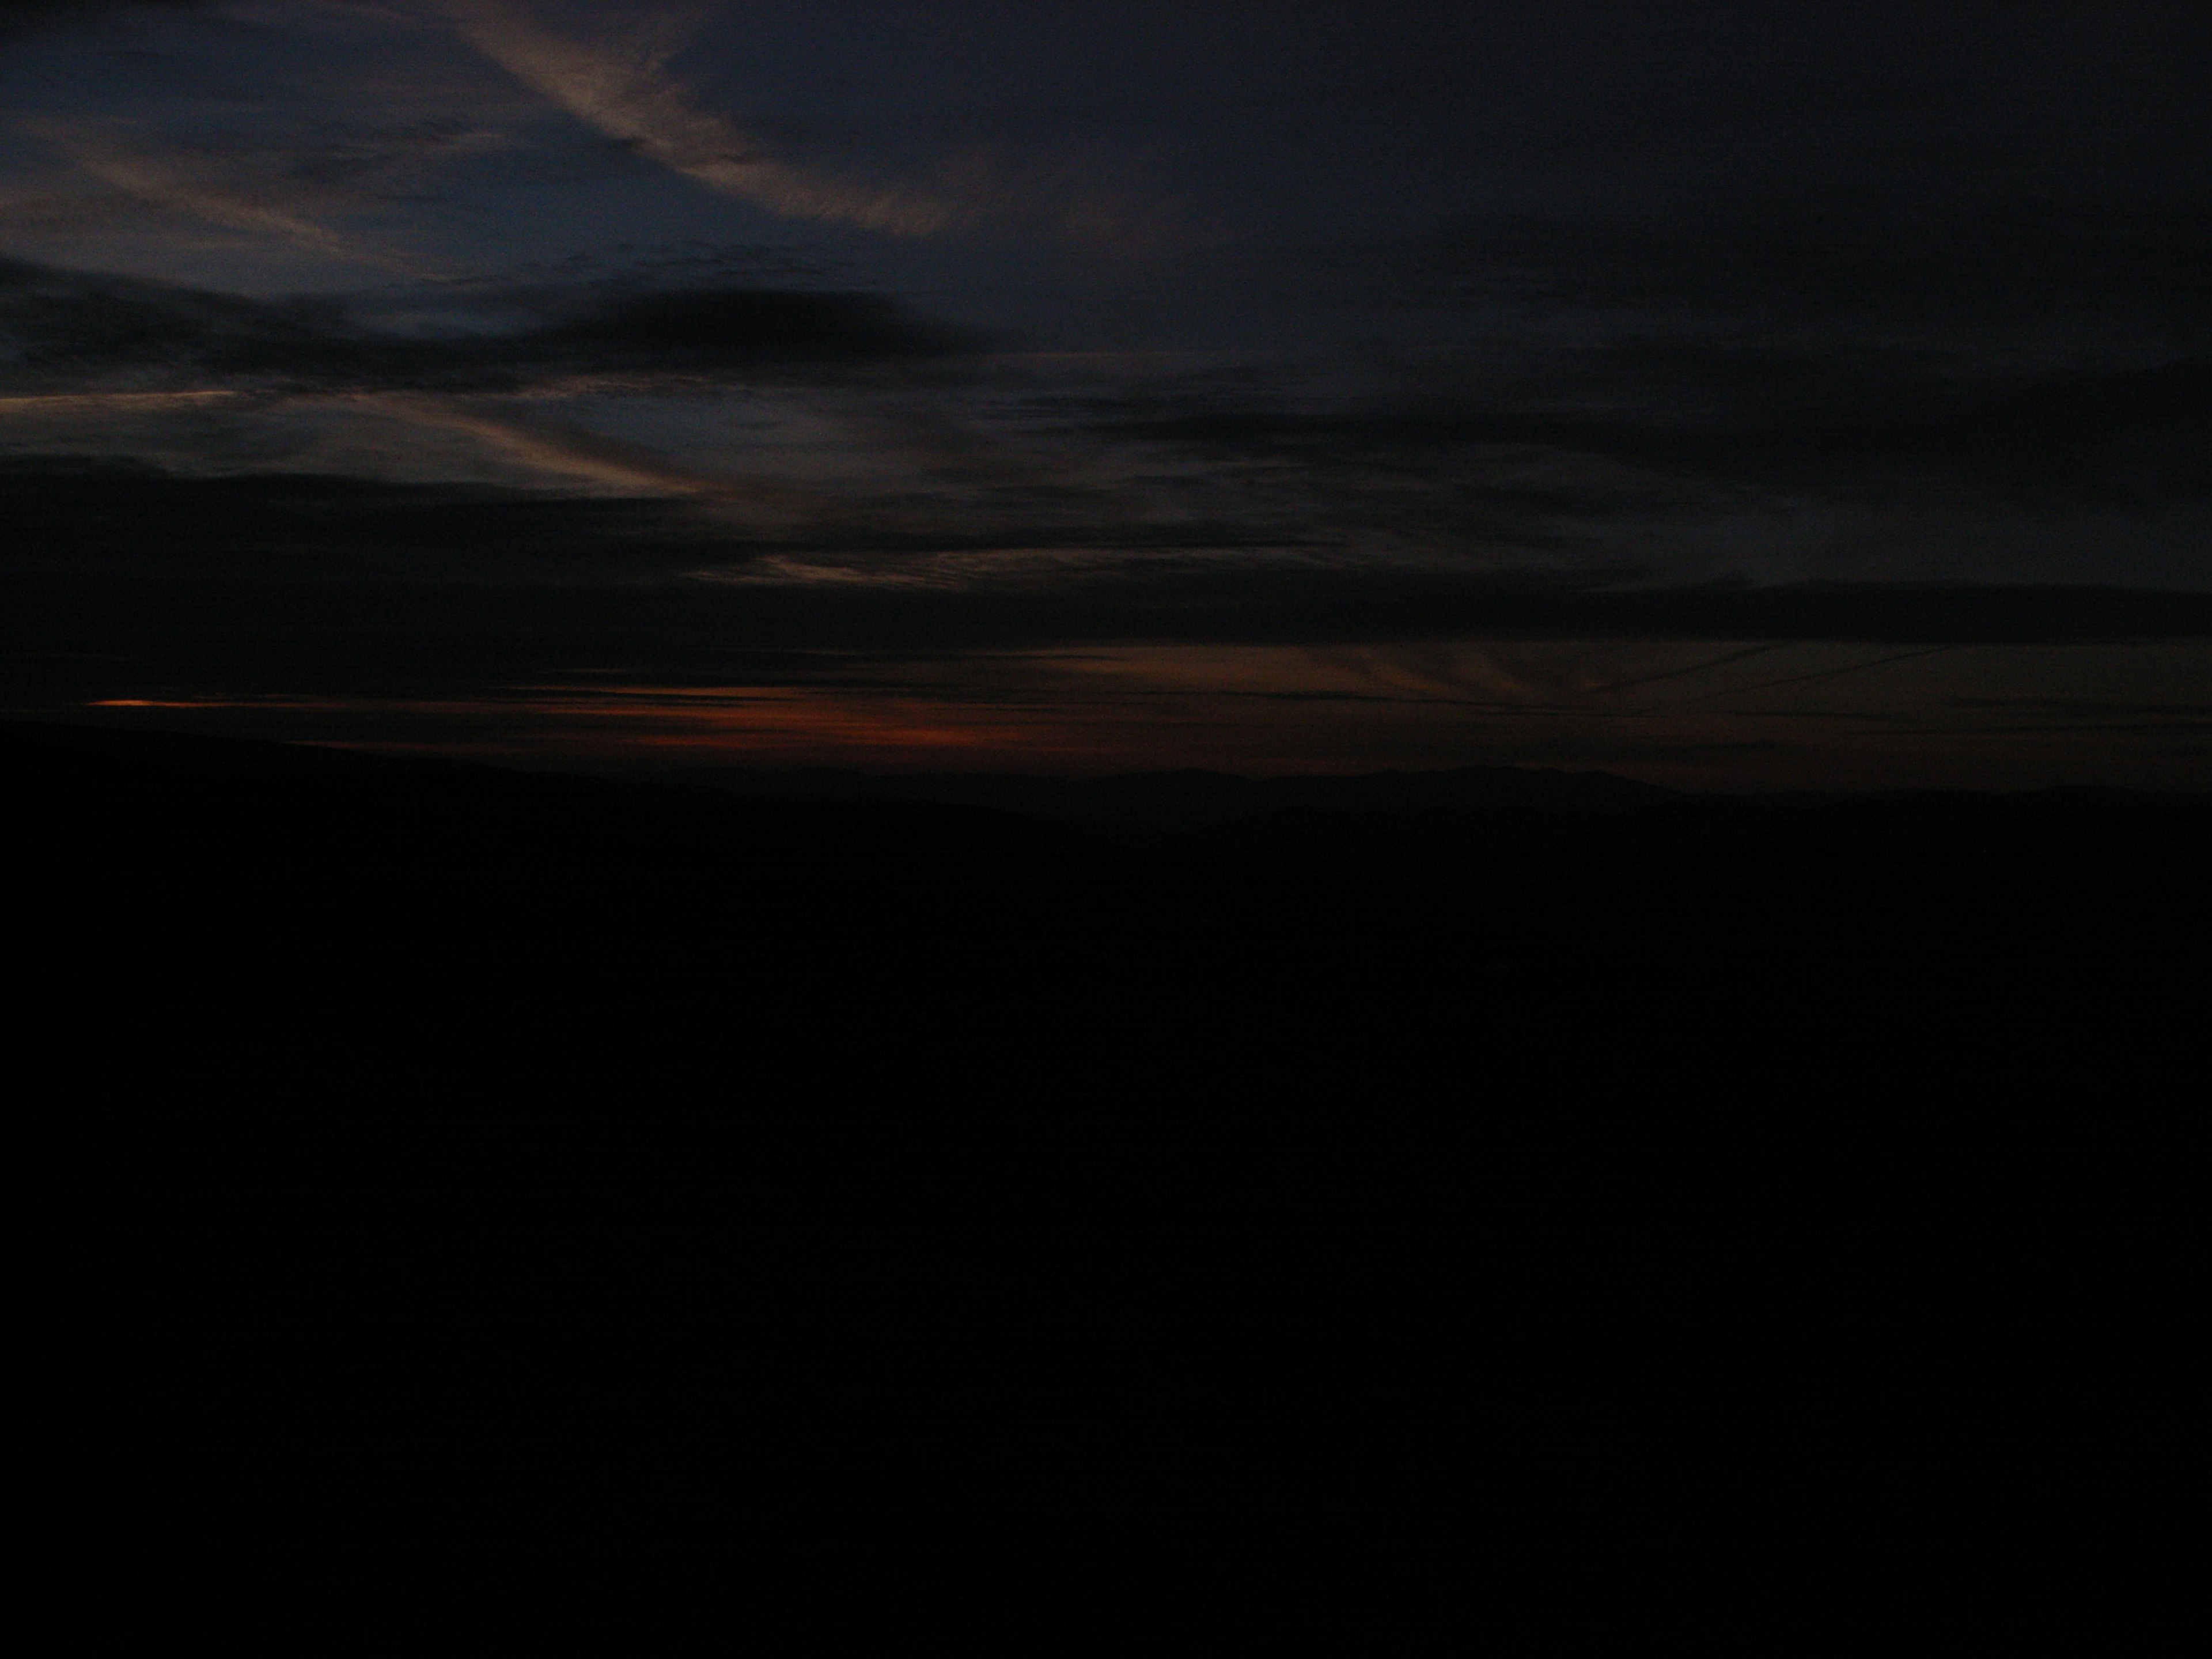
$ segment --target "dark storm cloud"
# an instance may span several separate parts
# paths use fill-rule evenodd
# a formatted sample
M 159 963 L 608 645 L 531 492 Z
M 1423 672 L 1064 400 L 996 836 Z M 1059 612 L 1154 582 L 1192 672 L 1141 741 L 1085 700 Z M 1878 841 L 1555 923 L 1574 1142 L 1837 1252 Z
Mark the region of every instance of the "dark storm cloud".
M 918 319 L 895 301 L 872 295 L 742 288 L 639 293 L 607 286 L 554 295 L 537 289 L 518 297 L 526 314 L 501 331 L 492 324 L 507 296 L 480 291 L 447 307 L 443 332 L 410 336 L 363 324 L 343 301 L 321 296 L 265 301 L 140 279 L 77 272 L 0 257 L 0 388 L 20 392 L 90 391 L 174 386 L 295 391 L 499 391 L 553 374 L 605 374 L 690 379 L 738 373 L 828 371 L 946 356 L 972 344 L 968 337 Z

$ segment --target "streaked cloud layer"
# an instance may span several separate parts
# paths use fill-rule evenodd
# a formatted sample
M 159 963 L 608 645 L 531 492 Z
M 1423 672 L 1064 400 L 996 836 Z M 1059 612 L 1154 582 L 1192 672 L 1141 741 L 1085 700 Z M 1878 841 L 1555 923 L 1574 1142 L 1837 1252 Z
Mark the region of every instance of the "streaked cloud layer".
M 690 12 L 470 0 L 375 6 L 239 0 L 227 6 L 11 8 L 0 31 L 0 492 L 9 509 L 11 708 L 164 707 L 283 732 L 546 755 L 865 757 L 871 763 L 1348 767 L 1522 757 L 1703 780 L 2179 781 L 2212 758 L 2212 214 L 2192 15 L 2146 5 L 2098 26 L 2029 8 L 1994 32 L 1969 8 L 1285 8 L 1261 37 L 1236 5 L 1070 7 L 1018 20 L 986 7 L 743 6 Z M 1138 234 L 1172 203 L 1186 231 Z

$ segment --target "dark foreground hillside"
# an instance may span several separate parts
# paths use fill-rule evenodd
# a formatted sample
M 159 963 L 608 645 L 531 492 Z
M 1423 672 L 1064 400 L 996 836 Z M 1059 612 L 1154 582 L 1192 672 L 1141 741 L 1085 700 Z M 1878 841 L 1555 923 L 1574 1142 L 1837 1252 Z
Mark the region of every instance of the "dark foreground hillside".
M 1615 779 L 1507 771 L 1324 781 L 1252 798 L 1246 813 L 1151 808 L 1200 828 L 1135 826 L 1125 798 L 1240 784 L 1194 774 L 1103 785 L 1043 817 L 952 803 L 592 781 L 231 740 L 16 726 L 4 733 L 19 936 L 56 1008 L 90 1023 L 81 1075 L 219 1056 L 235 1103 L 303 1091 L 398 1110 L 465 1089 L 549 1109 L 729 1104 L 776 1120 L 951 1109 L 1024 1121 L 1160 1111 L 1184 1121 L 1326 1111 L 1449 1109 L 1480 1094 L 1482 1116 L 1550 1121 L 1607 1096 L 1684 1136 L 1741 1119 L 1752 1075 L 1797 1092 L 1796 1118 L 1822 1103 L 1933 1088 L 1935 1073 L 1887 1071 L 1923 1040 L 1991 1086 L 2077 1061 L 2135 1076 L 2203 994 L 2212 798 L 2070 791 L 2009 796 L 1691 798 Z M 1542 1104 L 1516 1085 L 1526 1064 L 1547 1079 Z M 1814 1068 L 1794 1044 L 1818 1035 L 1827 1060 Z
M 2014 1449 L 2110 1473 L 2156 1393 L 2196 1155 L 2208 939 L 2208 799 L 2100 793 L 1718 800 L 1607 784 L 1456 783 L 1441 805 L 1398 781 L 1176 830 L 945 804 L 609 783 L 202 738 L 7 729 L 18 1133 L 38 1148 L 37 1272 L 70 1401 L 45 1436 L 53 1457 L 256 1469 L 996 1470 L 1008 1480 L 1207 1478 L 1216 1501 L 1258 1514 L 1321 1472 L 1487 1470 L 1549 1516 L 1705 1506 L 1753 1535 L 1807 1490 L 1921 1491 L 1930 1455 L 1955 1472 L 1904 1524 L 1940 1533 L 1944 1503 L 2037 1492 Z M 2049 1434 L 2053 1387 L 2100 1430 Z

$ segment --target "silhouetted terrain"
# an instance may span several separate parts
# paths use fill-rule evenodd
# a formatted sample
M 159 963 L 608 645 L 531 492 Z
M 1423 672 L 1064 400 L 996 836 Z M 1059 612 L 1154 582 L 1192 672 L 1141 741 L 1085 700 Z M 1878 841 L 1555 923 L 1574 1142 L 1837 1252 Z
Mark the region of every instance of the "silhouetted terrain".
M 1434 772 L 1255 779 L 1190 769 L 1083 780 L 1005 775 L 918 774 L 889 775 L 821 769 L 777 772 L 732 769 L 700 770 L 696 778 L 751 799 L 921 802 L 984 807 L 1097 826 L 1166 832 L 1211 827 L 1271 813 L 1304 811 L 1360 813 L 1431 811 L 1476 812 L 1516 811 L 1574 815 L 1626 811 L 1668 799 L 1672 792 L 1609 775 L 1510 767 L 1479 767 Z
M 1878 1483 L 1899 1452 L 1896 1391 L 1963 1341 L 2119 1391 L 2168 1294 L 2151 1265 L 2185 1253 L 2164 1194 L 2193 1181 L 2212 801 L 2115 793 L 1695 799 L 1602 776 L 1486 772 L 1335 780 L 908 781 L 867 799 L 856 784 L 616 783 L 217 739 L 15 726 L 0 732 L 18 963 L 16 1122 L 43 1148 L 38 1259 L 88 1371 L 62 1452 L 310 1467 L 1230 1468 L 1285 1476 L 1283 1446 L 1319 1463 L 1409 1469 L 1500 1455 L 1498 1422 L 1555 1504 L 1601 1484 L 1664 1489 L 1717 1437 L 1772 1452 L 1767 1480 L 1814 1456 Z M 1966 1449 L 2005 1414 L 1970 1366 L 1918 1400 L 1912 1429 L 2003 1481 L 2001 1457 Z

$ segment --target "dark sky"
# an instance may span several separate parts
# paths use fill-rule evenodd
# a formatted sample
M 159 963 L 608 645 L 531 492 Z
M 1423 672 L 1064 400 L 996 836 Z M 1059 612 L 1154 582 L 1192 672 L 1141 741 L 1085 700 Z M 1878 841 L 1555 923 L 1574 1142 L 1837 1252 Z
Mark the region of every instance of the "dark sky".
M 135 7 L 0 0 L 0 619 L 8 712 L 426 749 L 553 764 L 820 764 L 1091 772 L 1196 764 L 1261 773 L 1512 762 L 1606 769 L 1692 787 L 2212 783 L 2212 14 L 2200 4 L 1310 3 L 1180 0 L 575 5 L 542 0 L 249 0 Z

